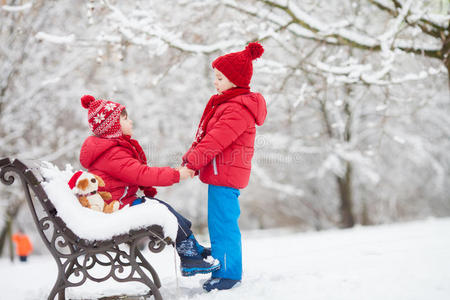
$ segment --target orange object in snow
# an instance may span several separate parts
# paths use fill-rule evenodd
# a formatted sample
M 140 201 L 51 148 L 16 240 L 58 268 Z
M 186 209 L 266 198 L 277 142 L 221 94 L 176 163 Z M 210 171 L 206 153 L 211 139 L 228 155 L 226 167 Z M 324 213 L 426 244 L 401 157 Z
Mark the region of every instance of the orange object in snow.
M 32 252 L 33 248 L 30 240 L 26 234 L 17 233 L 12 236 L 13 241 L 16 245 L 16 252 L 18 256 L 27 256 Z

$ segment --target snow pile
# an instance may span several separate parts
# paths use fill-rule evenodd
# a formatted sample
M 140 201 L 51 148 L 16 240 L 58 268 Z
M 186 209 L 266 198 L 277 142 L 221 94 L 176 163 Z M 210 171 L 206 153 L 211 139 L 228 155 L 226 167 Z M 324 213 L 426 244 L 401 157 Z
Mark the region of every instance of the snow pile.
M 154 200 L 148 200 L 143 204 L 125 208 L 112 214 L 107 214 L 95 211 L 81 206 L 79 202 L 68 186 L 68 182 L 73 174 L 72 167 L 68 164 L 65 170 L 60 170 L 55 166 L 49 163 L 45 163 L 41 168 L 41 173 L 47 181 L 42 183 L 45 191 L 57 210 L 58 214 L 66 223 L 71 230 L 80 237 L 89 240 L 103 240 L 112 238 L 114 236 L 127 233 L 133 229 L 138 229 L 152 225 L 162 225 L 165 236 L 170 238 L 175 241 L 178 227 L 176 218 L 165 206 Z
M 167 247 L 160 253 L 155 254 L 146 249 L 143 254 L 152 264 L 160 276 L 162 284 L 160 291 L 164 300 L 263 300 L 268 299 L 299 300 L 450 300 L 450 218 L 400 224 L 396 224 L 372 227 L 359 227 L 347 230 L 333 230 L 320 232 L 298 233 L 279 230 L 268 230 L 252 232 L 243 232 L 243 265 L 244 271 L 242 285 L 229 291 L 215 291 L 207 293 L 202 290 L 202 284 L 210 275 L 201 275 L 189 277 L 182 277 L 174 260 L 173 247 Z M 27 264 L 16 261 L 12 264 L 6 257 L 0 260 L 0 281 L 1 299 L 27 300 L 46 299 L 56 279 L 57 269 L 50 254 L 43 256 L 31 255 Z M 111 280 L 102 283 L 98 283 L 87 280 L 82 286 L 66 289 L 66 299 L 104 299 L 113 295 L 130 295 L 129 299 L 142 299 L 134 295 L 142 295 L 148 291 L 142 283 L 121 283 Z M 196 236 L 203 245 L 205 240 L 200 236 Z M 173 274 L 176 267 L 178 274 L 178 278 Z

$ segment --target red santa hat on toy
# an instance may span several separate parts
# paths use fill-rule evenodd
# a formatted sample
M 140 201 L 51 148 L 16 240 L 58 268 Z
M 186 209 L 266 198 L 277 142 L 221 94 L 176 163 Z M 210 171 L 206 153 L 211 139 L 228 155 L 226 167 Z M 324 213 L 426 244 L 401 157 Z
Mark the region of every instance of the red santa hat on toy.
M 74 174 L 69 181 L 68 184 L 71 190 L 74 188 L 78 179 L 82 174 L 84 172 L 80 171 L 75 172 Z
M 234 84 L 239 87 L 249 88 L 249 85 L 252 77 L 253 71 L 252 61 L 262 56 L 264 50 L 261 44 L 257 42 L 249 43 L 243 51 L 227 54 L 219 57 L 213 61 L 212 66 L 221 72 Z
M 81 103 L 84 108 L 88 109 L 88 120 L 90 128 L 95 135 L 99 137 L 106 138 L 115 138 L 119 137 L 123 135 L 120 124 L 120 115 L 125 106 L 114 102 L 105 100 L 97 99 L 90 95 L 84 95 L 81 99 Z

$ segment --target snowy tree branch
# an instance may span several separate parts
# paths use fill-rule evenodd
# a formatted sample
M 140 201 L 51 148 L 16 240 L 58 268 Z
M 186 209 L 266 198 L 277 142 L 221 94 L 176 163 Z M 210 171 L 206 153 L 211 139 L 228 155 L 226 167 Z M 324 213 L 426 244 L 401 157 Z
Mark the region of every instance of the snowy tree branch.
M 258 1 L 270 7 L 278 9 L 286 13 L 291 18 L 290 23 L 298 25 L 310 33 L 310 34 L 293 29 L 289 30 L 297 35 L 308 38 L 325 42 L 329 44 L 341 45 L 345 45 L 365 50 L 377 51 L 381 51 L 381 42 L 375 39 L 366 34 L 362 34 L 358 32 L 334 26 L 330 26 L 311 16 L 302 10 L 290 0 L 286 6 L 273 1 L 265 0 Z M 442 60 L 444 57 L 441 51 L 441 46 L 419 45 L 416 46 L 410 42 L 402 41 L 395 41 L 393 47 L 401 49 L 403 51 L 410 53 L 422 54 L 426 56 Z M 233 1 L 226 1 L 227 6 L 235 8 L 239 5 Z M 280 23 L 279 21 L 272 17 L 270 21 Z M 260 17 L 262 15 L 255 13 Z
M 22 5 L 14 6 L 6 5 L 2 5 L 1 8 L 3 11 L 10 12 L 22 12 L 28 10 L 32 7 L 32 2 L 28 2 L 28 3 Z
M 334 75 L 334 80 L 339 82 L 348 83 L 354 83 L 361 82 L 372 85 L 385 85 L 400 84 L 412 81 L 417 81 L 422 80 L 430 76 L 433 76 L 441 74 L 445 72 L 444 67 L 438 68 L 430 68 L 426 71 L 423 71 L 417 74 L 413 73 L 404 75 L 399 77 L 394 77 L 388 80 L 384 80 L 380 79 L 386 74 L 384 72 L 374 73 L 371 64 L 356 64 L 344 66 L 332 66 L 320 61 L 308 65 L 315 69 L 319 70 L 319 71 Z
M 440 25 L 422 16 L 419 18 L 415 17 L 414 20 L 410 20 L 412 15 L 407 15 L 405 19 L 404 19 L 406 23 L 410 26 L 418 26 L 421 30 L 424 33 L 438 39 L 442 38 L 441 33 L 447 29 L 442 25 Z M 397 17 L 399 14 L 396 8 L 401 9 L 402 5 L 396 1 L 395 8 L 391 7 L 386 3 L 382 1 L 378 0 L 368 0 L 380 9 L 387 12 L 393 17 Z M 427 27 L 427 25 L 431 26 L 432 28 Z
M 179 38 L 174 34 L 165 29 L 149 26 L 142 26 L 142 24 L 130 21 L 120 9 L 112 5 L 108 0 L 104 0 L 106 5 L 114 14 L 115 19 L 119 22 L 119 27 L 121 32 L 126 38 L 129 43 L 140 45 L 147 45 L 146 41 L 135 37 L 134 32 L 138 32 L 158 39 L 162 41 L 170 47 L 188 53 L 201 53 L 208 54 L 234 47 L 241 46 L 244 42 L 241 40 L 225 40 L 213 44 L 207 45 L 187 43 Z
M 261 181 L 263 185 L 267 188 L 275 190 L 278 192 L 292 196 L 298 197 L 303 205 L 309 209 L 314 213 L 316 217 L 322 213 L 317 210 L 314 206 L 305 199 L 304 195 L 304 191 L 292 185 L 287 184 L 279 183 L 273 180 L 272 177 L 267 174 L 257 163 L 253 163 L 252 169 L 254 173 Z

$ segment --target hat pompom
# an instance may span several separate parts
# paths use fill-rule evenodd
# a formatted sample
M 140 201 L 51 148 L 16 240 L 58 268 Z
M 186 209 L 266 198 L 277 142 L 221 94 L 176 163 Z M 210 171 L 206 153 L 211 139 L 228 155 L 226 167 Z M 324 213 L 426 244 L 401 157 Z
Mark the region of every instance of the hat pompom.
M 252 60 L 254 60 L 262 56 L 264 49 L 261 44 L 260 44 L 257 42 L 252 42 L 247 45 L 245 49 L 250 52 L 250 53 Z
M 81 102 L 83 107 L 87 109 L 89 108 L 91 102 L 94 101 L 95 101 L 95 97 L 94 97 L 90 95 L 85 95 L 81 97 Z

